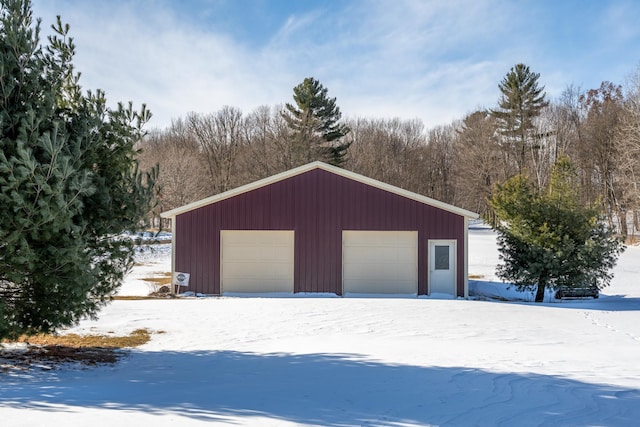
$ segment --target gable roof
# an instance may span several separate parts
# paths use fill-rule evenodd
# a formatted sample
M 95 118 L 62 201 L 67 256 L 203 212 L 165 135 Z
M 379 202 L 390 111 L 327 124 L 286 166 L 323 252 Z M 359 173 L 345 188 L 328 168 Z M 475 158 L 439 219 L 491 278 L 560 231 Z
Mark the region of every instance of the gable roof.
M 471 219 L 476 219 L 479 215 L 473 212 L 406 190 L 341 168 L 318 161 L 316 161 L 233 189 L 165 212 L 161 213 L 161 217 L 166 218 L 173 218 L 181 214 L 251 191 L 295 176 L 316 169 L 320 169 L 352 180 L 396 194 L 406 198 L 456 214 Z

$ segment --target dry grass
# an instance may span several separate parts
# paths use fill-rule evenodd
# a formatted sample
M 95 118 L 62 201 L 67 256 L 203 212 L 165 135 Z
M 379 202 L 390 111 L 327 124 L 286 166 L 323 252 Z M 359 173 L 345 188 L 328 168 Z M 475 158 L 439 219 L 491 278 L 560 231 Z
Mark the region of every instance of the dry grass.
M 139 279 L 148 282 L 156 289 L 147 296 L 121 296 L 117 295 L 112 297 L 113 300 L 141 300 L 164 299 L 174 298 L 176 295 L 172 295 L 170 290 L 172 285 L 172 274 L 169 272 L 156 277 L 148 277 Z
M 56 369 L 62 364 L 98 365 L 115 363 L 124 354 L 123 349 L 136 347 L 149 342 L 151 335 L 147 329 L 138 329 L 126 336 L 104 335 L 79 335 L 75 334 L 23 336 L 11 343 L 4 341 L 3 344 L 19 344 L 5 349 L 0 348 L 0 367 L 2 372 L 8 372 L 12 370 L 26 370 L 36 367 L 43 369 Z
M 474 275 L 473 274 L 468 276 L 469 279 L 481 279 L 485 277 L 482 275 L 476 275 L 478 274 Z
M 74 348 L 86 348 L 90 347 L 111 348 L 129 348 L 139 346 L 149 342 L 151 335 L 147 329 L 138 329 L 126 336 L 96 335 L 79 335 L 75 334 L 23 336 L 16 341 L 33 345 L 46 346 L 64 346 Z
M 148 282 L 154 287 L 154 291 L 148 297 L 155 298 L 166 298 L 171 296 L 170 291 L 172 284 L 172 274 L 169 272 L 161 274 L 161 276 L 142 278 L 141 280 Z M 114 299 L 120 299 L 119 297 Z
M 170 286 L 172 281 L 172 276 L 170 272 L 167 272 L 162 274 L 162 275 L 158 277 L 154 277 L 142 278 L 141 280 L 152 283 L 153 284 L 158 286 L 159 287 L 165 285 Z

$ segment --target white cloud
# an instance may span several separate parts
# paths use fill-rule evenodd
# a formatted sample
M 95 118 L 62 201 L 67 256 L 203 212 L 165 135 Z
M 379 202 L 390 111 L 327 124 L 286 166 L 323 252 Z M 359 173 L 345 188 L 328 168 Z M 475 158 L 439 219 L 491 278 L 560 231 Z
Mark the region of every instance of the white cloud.
M 269 83 L 273 74 L 278 74 L 268 59 L 250 52 L 224 35 L 195 28 L 163 9 L 151 9 L 142 14 L 138 6 L 117 3 L 112 9 L 107 2 L 100 6 L 88 2 L 77 4 L 72 8 L 62 10 L 63 20 L 71 24 L 71 34 L 76 41 L 77 53 L 74 62 L 76 69 L 82 73 L 81 82 L 84 89 L 105 89 L 111 105 L 118 101 L 133 101 L 135 106 L 145 102 L 155 115 L 150 126 L 165 127 L 171 119 L 183 116 L 189 111 L 212 112 L 226 105 L 233 105 L 247 111 L 262 104 L 271 104 L 274 97 Z M 43 23 L 56 14 L 38 4 L 35 13 L 43 17 Z
M 248 113 L 260 105 L 277 105 L 291 100 L 292 88 L 308 76 L 315 76 L 327 87 L 345 115 L 352 117 L 365 116 L 419 118 L 428 126 L 448 123 L 481 106 L 491 107 L 498 98 L 497 84 L 515 63 L 524 62 L 540 73 L 550 95 L 556 95 L 571 82 L 579 84 L 598 58 L 589 58 L 592 62 L 581 62 L 579 66 L 563 61 L 563 53 L 553 51 L 556 41 L 562 46 L 563 39 L 554 40 L 539 17 L 554 12 L 532 4 L 519 4 L 498 0 L 473 1 L 365 0 L 346 2 L 313 2 L 307 11 L 280 15 L 281 27 L 269 34 L 261 34 L 262 43 L 247 43 L 228 32 L 232 24 L 219 28 L 212 24 L 208 27 L 191 15 L 199 12 L 182 9 L 176 14 L 172 8 L 176 5 L 161 0 L 98 2 L 35 0 L 33 12 L 48 24 L 59 14 L 70 24 L 77 44 L 76 68 L 83 73 L 81 84 L 88 89 L 103 88 L 111 102 L 132 100 L 137 106 L 145 101 L 154 114 L 151 126 L 161 127 L 191 111 L 212 112 L 230 104 Z M 618 39 L 636 39 L 638 34 L 625 25 Z M 625 19 L 624 13 L 612 11 L 610 21 Z
M 349 14 L 338 17 L 317 11 L 289 17 L 261 51 L 253 52 L 223 34 L 191 27 L 164 8 L 142 10 L 141 6 L 120 3 L 110 4 L 79 3 L 61 11 L 64 20 L 70 22 L 77 45 L 76 68 L 84 73 L 81 82 L 86 89 L 103 88 L 111 102 L 132 100 L 136 106 L 145 101 L 154 114 L 152 126 L 165 126 L 174 118 L 185 115 L 188 111 L 212 112 L 226 105 L 236 106 L 247 112 L 262 104 L 274 105 L 290 100 L 292 88 L 306 76 L 315 76 L 329 88 L 330 95 L 337 97 L 344 113 L 353 116 L 377 115 L 387 117 L 422 118 L 429 125 L 449 121 L 456 116 L 458 101 L 468 100 L 465 111 L 474 108 L 486 94 L 481 88 L 485 87 L 487 62 L 463 58 L 448 58 L 447 48 L 454 50 L 477 31 L 484 37 L 485 29 L 465 28 L 463 24 L 469 20 L 454 7 L 420 2 L 406 2 L 405 7 L 385 8 L 369 8 L 368 3 L 349 9 Z M 37 12 L 54 16 L 39 5 Z M 480 12 L 475 7 L 471 14 L 478 16 Z M 449 26 L 454 22 L 462 22 L 457 26 Z

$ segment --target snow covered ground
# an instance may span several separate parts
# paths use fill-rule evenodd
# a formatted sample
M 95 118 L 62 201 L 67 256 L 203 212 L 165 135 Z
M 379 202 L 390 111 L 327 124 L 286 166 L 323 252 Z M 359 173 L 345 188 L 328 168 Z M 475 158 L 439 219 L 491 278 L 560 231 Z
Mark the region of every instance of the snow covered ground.
M 640 247 L 631 247 L 621 257 L 613 284 L 598 300 L 544 303 L 398 298 L 209 298 L 170 300 L 115 301 L 104 310 L 99 321 L 85 321 L 70 331 L 88 333 L 127 332 L 143 327 L 155 332 L 150 343 L 134 350 L 117 365 L 80 369 L 0 373 L 0 426 L 192 426 L 199 425 L 260 426 L 506 426 L 637 426 L 640 422 Z M 502 289 L 494 275 L 497 256 L 495 236 L 492 231 L 476 227 L 470 231 L 470 272 L 478 283 Z M 121 294 L 145 294 L 150 286 L 140 279 L 169 270 L 170 251 L 159 247 L 129 277 Z

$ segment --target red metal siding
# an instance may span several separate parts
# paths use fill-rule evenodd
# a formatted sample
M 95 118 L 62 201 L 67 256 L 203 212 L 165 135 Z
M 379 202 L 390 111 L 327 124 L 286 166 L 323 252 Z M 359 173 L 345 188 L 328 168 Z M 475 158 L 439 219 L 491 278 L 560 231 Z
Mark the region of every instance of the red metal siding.
M 342 230 L 355 230 L 418 231 L 418 294 L 427 294 L 428 239 L 451 239 L 457 241 L 457 295 L 464 295 L 464 217 L 319 169 L 314 169 L 292 177 L 177 216 L 175 233 L 176 245 L 176 270 L 191 273 L 189 290 L 210 294 L 220 294 L 220 230 L 295 230 L 294 292 L 313 292 L 342 293 Z

